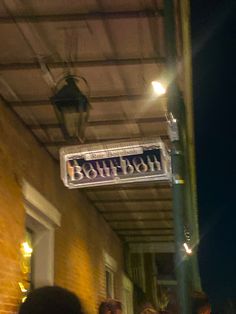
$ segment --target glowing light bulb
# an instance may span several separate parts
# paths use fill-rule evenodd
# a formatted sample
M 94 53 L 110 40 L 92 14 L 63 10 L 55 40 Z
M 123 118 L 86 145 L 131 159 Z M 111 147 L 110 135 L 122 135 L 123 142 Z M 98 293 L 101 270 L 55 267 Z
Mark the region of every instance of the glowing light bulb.
M 189 244 L 185 243 L 183 245 L 187 254 L 191 255 L 192 253 L 192 249 L 188 247 L 188 245 Z
M 18 282 L 20 289 L 22 293 L 25 293 L 29 290 L 25 289 L 25 288 L 22 282 Z
M 166 89 L 164 87 L 160 82 L 156 81 L 152 81 L 153 91 L 154 89 L 155 94 L 159 95 L 159 96 L 164 94 L 166 93 Z
M 22 245 L 23 252 L 24 256 L 28 257 L 26 256 L 31 256 L 31 255 L 33 251 L 33 250 L 29 245 L 27 242 L 23 242 Z
M 24 298 L 23 296 L 21 302 L 24 303 L 26 301 L 27 297 L 28 296 L 24 296 Z

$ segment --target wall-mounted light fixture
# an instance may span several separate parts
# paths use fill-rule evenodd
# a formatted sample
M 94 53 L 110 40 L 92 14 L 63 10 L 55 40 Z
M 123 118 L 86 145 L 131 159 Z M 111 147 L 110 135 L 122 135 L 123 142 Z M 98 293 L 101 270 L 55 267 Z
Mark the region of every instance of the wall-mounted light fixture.
M 22 248 L 23 256 L 26 257 L 30 257 L 32 254 L 33 250 L 28 243 L 29 242 L 23 242 L 22 244 Z

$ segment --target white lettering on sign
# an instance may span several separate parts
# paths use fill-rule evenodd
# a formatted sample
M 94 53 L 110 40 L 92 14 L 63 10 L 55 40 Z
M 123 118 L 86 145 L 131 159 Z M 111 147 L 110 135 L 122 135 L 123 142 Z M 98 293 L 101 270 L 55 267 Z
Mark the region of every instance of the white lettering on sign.
M 87 161 L 80 166 L 77 160 L 67 160 L 67 169 L 68 175 L 71 181 L 80 181 L 86 178 L 90 180 L 94 180 L 98 177 L 104 178 L 113 177 L 118 177 L 119 174 L 123 175 L 144 174 L 150 172 L 161 171 L 161 163 L 156 159 L 158 158 L 154 155 L 150 156 L 147 156 L 147 162 L 145 162 L 143 158 L 138 156 L 133 158 L 130 160 L 123 157 L 119 157 L 119 165 L 115 165 L 113 160 L 105 161 L 96 161 L 94 165 L 90 162 Z
M 85 176 L 89 179 L 94 179 L 96 178 L 98 173 L 97 172 L 93 167 L 93 165 L 91 163 L 87 162 L 88 163 L 84 163 L 82 166 L 83 172 L 84 170 Z
M 91 160 L 95 160 L 109 158 L 117 157 L 122 156 L 127 156 L 141 154 L 143 153 L 143 149 L 140 147 L 136 147 L 138 148 L 131 148 L 115 149 L 106 151 L 96 152 L 86 153 L 84 159 L 87 161 Z

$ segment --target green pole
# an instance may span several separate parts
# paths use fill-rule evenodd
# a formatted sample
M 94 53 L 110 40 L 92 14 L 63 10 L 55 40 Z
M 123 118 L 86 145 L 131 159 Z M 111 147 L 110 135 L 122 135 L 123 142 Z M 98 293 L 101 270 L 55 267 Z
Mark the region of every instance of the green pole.
M 172 115 L 172 125 L 177 125 L 177 131 L 172 139 L 171 157 L 172 169 L 172 178 L 173 212 L 174 220 L 175 242 L 176 253 L 175 254 L 175 264 L 178 289 L 177 289 L 179 305 L 181 314 L 188 314 L 192 313 L 191 308 L 191 299 L 189 294 L 188 265 L 188 260 L 183 245 L 185 242 L 185 235 L 184 233 L 186 208 L 185 187 L 185 181 L 186 177 L 185 172 L 185 157 L 184 144 L 186 136 L 185 131 L 185 112 L 184 104 L 177 85 L 176 78 L 177 73 L 176 66 L 176 49 L 175 26 L 174 5 L 173 0 L 165 0 L 165 10 L 164 14 L 165 24 L 165 34 L 167 63 L 167 70 L 168 82 L 170 82 L 167 93 L 167 103 L 168 113 Z
M 171 154 L 172 170 L 172 186 L 173 208 L 175 239 L 175 264 L 178 287 L 178 297 L 180 308 L 180 314 L 191 314 L 191 304 L 189 274 L 190 271 L 189 266 L 189 258 L 184 249 L 183 245 L 186 241 L 184 230 L 187 219 L 186 212 L 186 185 L 185 162 L 185 154 L 183 142 L 184 135 L 183 107 L 184 105 L 179 94 L 175 83 L 172 83 L 168 91 L 168 111 L 172 113 L 177 122 L 179 135 L 179 139 L 172 142 Z M 173 103 L 177 108 L 170 110 Z
M 180 0 L 179 5 L 181 19 L 182 41 L 182 64 L 184 76 L 184 98 L 186 118 L 185 117 L 186 125 L 186 146 L 185 150 L 187 158 L 186 163 L 186 173 L 188 176 L 186 184 L 187 189 L 185 194 L 188 198 L 187 208 L 189 228 L 191 233 L 191 244 L 193 248 L 193 253 L 191 256 L 191 265 L 192 269 L 191 282 L 193 291 L 202 291 L 199 272 L 197 254 L 199 239 L 198 212 L 197 203 L 196 180 L 195 157 L 194 123 L 193 118 L 192 80 L 192 55 L 191 48 L 190 11 L 190 7 L 189 0 Z

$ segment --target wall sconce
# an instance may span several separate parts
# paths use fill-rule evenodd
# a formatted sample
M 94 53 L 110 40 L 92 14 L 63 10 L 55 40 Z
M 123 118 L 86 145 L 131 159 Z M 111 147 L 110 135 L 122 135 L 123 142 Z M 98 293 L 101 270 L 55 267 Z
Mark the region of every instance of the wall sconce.
M 22 248 L 23 256 L 26 257 L 31 257 L 33 250 L 28 243 L 29 242 L 23 242 L 22 244 Z

